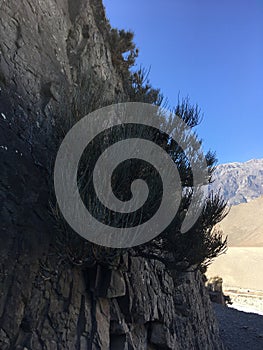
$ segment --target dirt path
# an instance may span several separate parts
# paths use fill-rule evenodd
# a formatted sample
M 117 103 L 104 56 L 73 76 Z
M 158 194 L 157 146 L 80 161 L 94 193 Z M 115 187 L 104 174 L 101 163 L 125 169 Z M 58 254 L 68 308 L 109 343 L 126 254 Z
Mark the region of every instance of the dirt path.
M 263 350 L 263 316 L 256 314 L 239 311 L 235 309 L 222 306 L 217 304 L 213 304 L 214 309 L 218 319 L 220 328 L 220 333 L 227 350 Z

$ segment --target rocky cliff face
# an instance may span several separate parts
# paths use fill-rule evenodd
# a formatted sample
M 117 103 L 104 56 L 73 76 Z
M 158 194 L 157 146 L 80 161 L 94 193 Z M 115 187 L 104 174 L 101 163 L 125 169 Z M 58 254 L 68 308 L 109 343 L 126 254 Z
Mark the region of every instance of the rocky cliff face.
M 101 2 L 96 0 L 37 0 L 33 1 L 21 0 L 18 7 L 16 0 L 1 1 L 0 34 L 0 135 L 1 173 L 0 194 L 1 198 L 0 273 L 0 349 L 13 349 L 51 350 L 60 349 L 223 349 L 209 300 L 204 288 L 201 276 L 197 273 L 192 273 L 170 276 L 161 265 L 136 258 L 127 257 L 124 271 L 107 271 L 99 266 L 89 269 L 74 267 L 62 261 L 53 247 L 56 226 L 50 211 L 49 201 L 52 196 L 52 170 L 57 148 L 63 136 L 78 117 L 79 111 L 93 109 L 97 94 L 103 93 L 105 101 L 116 97 L 122 90 L 122 84 L 111 63 L 111 55 L 107 41 L 107 24 Z
M 242 163 L 237 162 L 218 165 L 216 170 L 214 174 L 214 182 L 211 186 L 211 188 L 217 190 L 220 188 L 222 194 L 224 198 L 228 201 L 229 205 L 236 205 L 242 203 L 246 203 L 250 201 L 263 195 L 263 159 L 254 159 L 249 161 Z

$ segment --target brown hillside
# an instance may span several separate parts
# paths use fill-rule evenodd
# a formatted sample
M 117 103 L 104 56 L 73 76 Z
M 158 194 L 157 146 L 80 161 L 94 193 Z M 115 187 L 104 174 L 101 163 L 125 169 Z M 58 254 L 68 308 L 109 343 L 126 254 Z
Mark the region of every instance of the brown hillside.
M 237 247 L 263 247 L 263 196 L 258 198 L 247 203 L 243 203 L 236 206 L 231 207 L 230 212 L 227 216 L 218 226 L 223 231 L 225 235 L 228 235 L 228 246 Z

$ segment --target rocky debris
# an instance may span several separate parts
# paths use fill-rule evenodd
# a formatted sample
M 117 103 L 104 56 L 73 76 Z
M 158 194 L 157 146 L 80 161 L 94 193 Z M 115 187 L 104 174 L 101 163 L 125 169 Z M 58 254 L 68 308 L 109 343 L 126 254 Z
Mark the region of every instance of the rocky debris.
M 171 277 L 161 265 L 136 258 L 129 259 L 126 271 L 106 271 L 98 267 L 91 269 L 74 267 L 65 263 L 54 249 L 55 223 L 51 213 L 50 202 L 53 198 L 53 165 L 59 143 L 67 131 L 80 116 L 78 111 L 88 111 L 95 107 L 99 97 L 100 102 L 114 97 L 122 88 L 122 82 L 112 66 L 111 55 L 107 41 L 107 25 L 101 0 L 37 0 L 33 1 L 21 0 L 18 7 L 16 0 L 1 1 L 0 36 L 0 133 L 1 145 L 0 152 L 2 161 L 0 191 L 1 204 L 0 265 L 0 349 L 5 350 L 105 349 L 219 349 L 223 349 L 214 315 L 200 273 L 188 273 Z

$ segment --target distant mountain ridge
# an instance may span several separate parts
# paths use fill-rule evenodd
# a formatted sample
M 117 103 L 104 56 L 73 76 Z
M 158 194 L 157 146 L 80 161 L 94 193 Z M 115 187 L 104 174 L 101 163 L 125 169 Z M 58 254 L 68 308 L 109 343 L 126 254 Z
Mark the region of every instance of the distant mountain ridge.
M 263 195 L 263 159 L 253 159 L 243 163 L 239 162 L 223 164 L 218 165 L 215 171 L 213 176 L 214 182 L 210 185 L 210 189 L 215 190 L 221 189 L 221 193 L 226 201 L 227 200 L 229 205 L 236 205 L 242 203 L 246 203 Z

